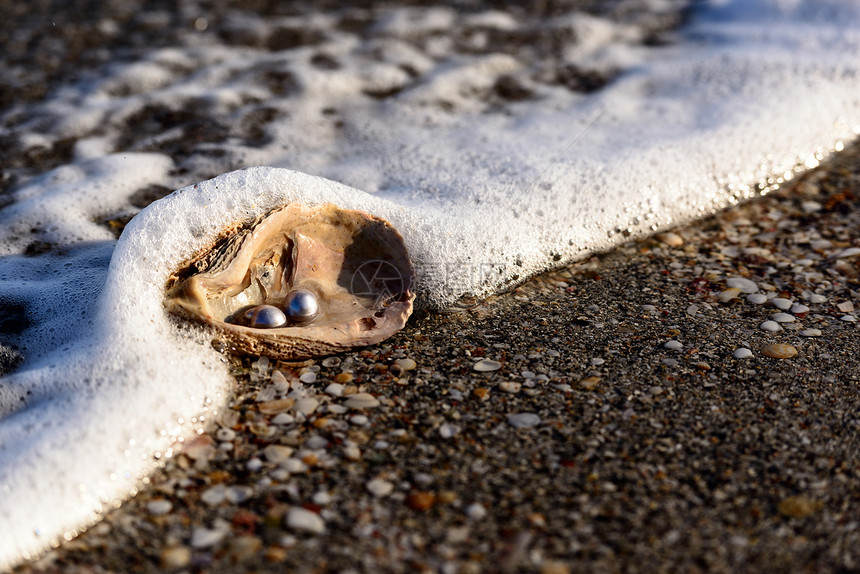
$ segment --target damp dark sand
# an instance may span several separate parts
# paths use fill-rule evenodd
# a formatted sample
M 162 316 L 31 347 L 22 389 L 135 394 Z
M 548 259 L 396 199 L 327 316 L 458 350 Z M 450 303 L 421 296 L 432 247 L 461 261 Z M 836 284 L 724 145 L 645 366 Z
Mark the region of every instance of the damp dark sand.
M 844 572 L 860 568 L 860 345 L 853 307 L 860 304 L 860 194 L 860 152 L 854 147 L 784 190 L 672 233 L 627 244 L 615 251 L 533 279 L 516 290 L 447 314 L 417 313 L 404 331 L 378 347 L 302 365 L 266 364 L 255 359 L 235 361 L 236 397 L 213 430 L 168 462 L 139 494 L 86 533 L 17 572 L 298 571 L 548 572 Z M 750 279 L 767 301 L 726 290 L 729 276 Z M 770 343 L 792 346 L 798 355 L 784 359 L 766 357 L 761 350 Z M 773 333 L 759 327 L 780 311 L 795 318 Z M 500 362 L 499 370 L 475 371 L 476 361 Z M 740 347 L 752 351 L 747 359 L 733 357 Z

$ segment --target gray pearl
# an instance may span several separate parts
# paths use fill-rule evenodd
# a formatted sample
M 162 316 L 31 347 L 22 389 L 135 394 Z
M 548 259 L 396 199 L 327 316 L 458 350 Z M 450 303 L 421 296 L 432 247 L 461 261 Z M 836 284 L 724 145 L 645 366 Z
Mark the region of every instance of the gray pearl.
M 251 327 L 264 329 L 269 328 L 276 328 L 282 326 L 286 323 L 287 318 L 283 311 L 277 307 L 263 304 L 265 305 L 259 305 L 247 310 L 243 315 L 243 319 L 245 324 Z
M 319 313 L 319 304 L 315 294 L 305 289 L 298 289 L 293 291 L 287 296 L 286 305 L 286 313 L 291 321 L 301 323 L 312 320 Z

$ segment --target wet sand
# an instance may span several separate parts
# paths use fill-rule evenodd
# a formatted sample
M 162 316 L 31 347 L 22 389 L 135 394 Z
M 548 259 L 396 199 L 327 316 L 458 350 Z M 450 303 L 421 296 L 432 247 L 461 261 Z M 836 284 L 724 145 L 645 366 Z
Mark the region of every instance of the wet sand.
M 140 494 L 81 536 L 16 572 L 440 571 L 609 572 L 846 572 L 860 567 L 860 345 L 853 306 L 860 307 L 860 239 L 860 151 L 854 147 L 782 191 L 670 233 L 630 243 L 610 253 L 534 278 L 514 291 L 443 314 L 419 312 L 403 332 L 378 347 L 304 364 L 266 364 L 255 359 L 234 360 L 236 396 L 214 429 L 171 459 Z M 730 288 L 728 278 L 748 278 L 767 302 Z M 765 356 L 771 343 L 797 350 L 790 359 Z M 780 312 L 777 332 L 760 328 Z M 750 349 L 748 358 L 735 358 L 739 348 Z

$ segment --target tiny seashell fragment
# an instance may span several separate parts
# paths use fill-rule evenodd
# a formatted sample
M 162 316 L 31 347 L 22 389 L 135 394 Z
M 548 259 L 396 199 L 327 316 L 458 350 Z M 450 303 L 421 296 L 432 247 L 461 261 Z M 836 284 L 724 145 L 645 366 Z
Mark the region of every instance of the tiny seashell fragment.
M 736 288 L 745 293 L 756 293 L 759 289 L 757 284 L 749 279 L 737 277 L 732 278 L 728 278 L 726 282 L 727 286 L 731 288 Z
M 733 299 L 737 298 L 741 291 L 737 288 L 729 288 L 720 292 L 717 296 L 718 300 L 723 303 L 727 303 Z
M 793 346 L 788 344 L 775 343 L 773 344 L 765 345 L 761 350 L 762 354 L 768 357 L 780 359 L 783 359 L 795 357 L 798 353 L 797 349 Z
M 495 371 L 499 370 L 502 366 L 500 362 L 488 359 L 482 359 L 473 364 L 473 370 L 480 372 L 488 372 Z

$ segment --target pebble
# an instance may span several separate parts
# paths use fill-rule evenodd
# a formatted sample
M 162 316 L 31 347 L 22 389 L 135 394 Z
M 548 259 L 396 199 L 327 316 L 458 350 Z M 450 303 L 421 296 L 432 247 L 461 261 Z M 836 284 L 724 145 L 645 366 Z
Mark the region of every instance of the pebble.
M 296 401 L 295 406 L 296 411 L 305 415 L 309 415 L 313 413 L 317 409 L 319 405 L 319 401 L 313 398 L 307 397 L 309 398 L 302 398 Z
M 191 549 L 186 546 L 170 546 L 163 550 L 160 557 L 161 566 L 166 569 L 178 569 L 183 568 L 189 565 L 191 561 L 192 555 Z
M 841 317 L 841 320 L 844 321 L 853 323 L 857 321 L 856 317 L 852 315 L 845 315 Z
M 811 309 L 807 306 L 799 303 L 794 303 L 791 308 L 790 311 L 796 315 L 808 313 Z
M 718 300 L 723 303 L 727 303 L 733 299 L 738 297 L 741 291 L 739 288 L 729 288 L 722 291 L 716 296 Z
M 226 441 L 233 441 L 236 437 L 236 433 L 232 429 L 224 428 L 220 428 L 215 433 L 216 439 L 223 442 Z
M 287 413 L 281 413 L 272 418 L 271 422 L 276 425 L 284 425 L 291 424 L 295 421 L 295 417 Z
M 579 387 L 590 391 L 595 389 L 601 382 L 601 378 L 596 376 L 592 376 L 584 379 L 579 382 Z
M 851 247 L 847 248 L 835 255 L 836 258 L 841 258 L 852 257 L 860 254 L 860 247 Z
M 280 463 L 280 468 L 292 474 L 296 474 L 306 472 L 308 468 L 307 464 L 301 460 L 294 458 L 290 458 Z
M 211 506 L 217 505 L 223 502 L 226 498 L 226 488 L 222 485 L 218 484 L 203 491 L 200 496 L 201 501 Z
M 161 516 L 169 513 L 172 509 L 172 504 L 170 501 L 163 499 L 153 499 L 148 502 L 146 506 L 149 513 L 154 516 Z
M 292 507 L 287 513 L 285 521 L 287 527 L 292 530 L 298 532 L 312 534 L 321 534 L 325 532 L 325 523 L 323 519 L 320 515 L 301 507 Z
M 696 304 L 690 304 L 686 309 L 686 314 L 691 316 L 695 316 L 698 312 L 700 307 Z
M 465 513 L 468 518 L 472 520 L 481 520 L 486 517 L 487 513 L 486 508 L 481 504 L 476 502 L 466 506 Z
M 326 506 L 332 502 L 333 498 L 329 492 L 323 490 L 315 493 L 312 497 L 312 501 L 316 504 L 322 506 Z
M 800 335 L 806 337 L 819 337 L 822 335 L 822 331 L 818 329 L 813 328 L 809 328 L 802 331 L 801 331 Z
M 213 528 L 197 527 L 192 532 L 190 544 L 192 548 L 198 549 L 211 547 L 219 543 L 230 531 L 230 527 L 228 523 L 221 519 L 216 519 Z
M 536 414 L 532 413 L 517 413 L 508 415 L 507 420 L 510 425 L 516 428 L 531 428 L 537 426 L 542 422 L 540 417 Z
M 368 393 L 355 393 L 348 398 L 345 402 L 345 406 L 355 409 L 359 409 L 374 408 L 380 405 L 379 399 Z
M 294 449 L 288 446 L 282 445 L 269 445 L 263 449 L 263 453 L 267 460 L 277 464 L 282 462 L 292 456 Z
M 505 381 L 498 384 L 500 390 L 507 393 L 514 394 L 520 391 L 522 385 L 518 382 Z
M 673 339 L 668 341 L 664 343 L 663 347 L 670 350 L 681 350 L 683 347 L 682 343 L 678 341 Z
M 394 364 L 400 368 L 405 371 L 413 370 L 417 367 L 417 363 L 413 359 L 409 358 L 405 358 L 401 359 L 394 360 Z
M 744 359 L 753 356 L 752 350 L 742 347 L 735 350 L 732 356 L 737 359 Z
M 302 374 L 299 378 L 300 381 L 304 383 L 312 383 L 316 381 L 317 376 L 316 372 L 309 371 Z
M 817 294 L 813 294 L 809 297 L 809 301 L 814 304 L 819 304 L 827 302 L 827 297 L 823 295 Z
M 295 405 L 295 398 L 285 398 L 259 403 L 258 406 L 259 411 L 263 414 L 277 414 L 289 410 Z
M 367 416 L 359 414 L 357 414 L 350 417 L 350 423 L 356 426 L 363 426 L 368 424 L 369 420 Z
M 339 397 L 343 395 L 344 385 L 337 383 L 330 383 L 325 389 L 325 393 L 331 396 L 335 397 Z
M 849 301 L 845 301 L 836 305 L 837 309 L 845 313 L 849 313 L 854 311 L 855 309 L 853 302 Z
M 439 434 L 442 438 L 447 439 L 451 438 L 460 432 L 460 427 L 447 423 L 443 423 L 439 428 Z
M 387 480 L 379 478 L 374 478 L 367 483 L 366 486 L 367 490 L 376 497 L 384 497 L 392 493 L 394 489 L 394 484 Z
M 751 293 L 753 294 L 748 294 L 746 298 L 748 302 L 758 305 L 766 303 L 768 299 L 766 295 L 761 293 Z
M 499 370 L 502 366 L 500 362 L 488 359 L 482 359 L 473 364 L 473 370 L 480 372 L 490 372 Z
M 322 366 L 327 368 L 331 368 L 339 366 L 342 362 L 340 358 L 336 357 L 329 357 L 322 360 Z
M 591 365 L 595 366 L 599 366 L 605 364 L 605 360 L 601 358 L 591 358 L 590 361 Z
M 790 299 L 779 297 L 774 298 L 769 301 L 776 307 L 782 310 L 787 310 L 791 307 L 793 303 Z
M 798 353 L 797 349 L 791 345 L 776 343 L 764 346 L 761 350 L 761 353 L 766 356 L 779 359 L 791 358 L 797 355 Z
M 676 233 L 672 232 L 665 232 L 658 236 L 659 240 L 669 247 L 679 247 L 684 244 L 684 240 L 681 236 Z
M 796 321 L 796 319 L 793 315 L 785 313 L 777 313 L 771 316 L 773 320 L 779 323 L 790 323 Z
M 760 327 L 763 330 L 771 332 L 775 332 L 779 331 L 783 328 L 775 321 L 769 320 L 771 321 L 766 321 L 761 324 Z
M 351 373 L 340 373 L 334 377 L 334 382 L 342 384 L 348 383 L 352 381 L 354 377 Z
M 728 278 L 726 282 L 727 286 L 731 288 L 736 288 L 745 293 L 756 293 L 759 289 L 757 284 L 749 279 L 737 277 L 732 278 Z

